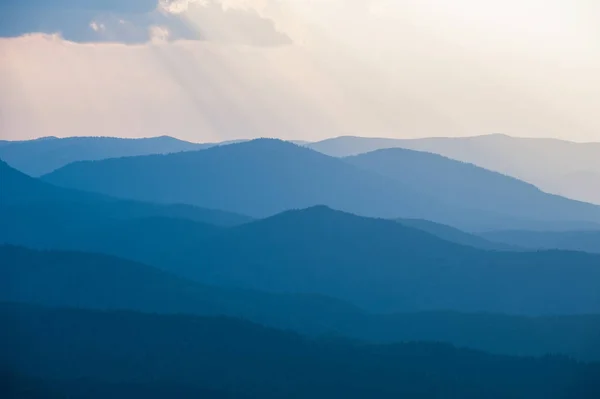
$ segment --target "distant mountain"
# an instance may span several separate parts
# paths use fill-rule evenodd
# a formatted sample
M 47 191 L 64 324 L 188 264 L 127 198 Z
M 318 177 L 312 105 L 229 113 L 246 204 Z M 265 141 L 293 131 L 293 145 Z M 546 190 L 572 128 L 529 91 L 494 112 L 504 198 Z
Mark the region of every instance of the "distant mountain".
M 49 201 L 79 201 L 102 200 L 107 198 L 101 195 L 73 190 L 60 188 L 31 177 L 11 167 L 0 158 L 0 181 L 2 185 L 0 192 L 0 205 L 4 206 L 8 205 L 23 204 L 28 202 Z
M 156 154 L 162 154 L 196 150 L 209 147 L 215 144 L 200 144 L 187 142 L 167 136 L 147 138 L 130 139 L 111 137 L 77 137 L 61 138 L 51 137 L 25 141 L 5 142 L 0 146 L 0 158 L 15 168 L 31 176 L 40 176 L 73 162 L 84 160 L 96 160 L 129 156 Z
M 600 231 L 577 231 L 555 232 L 523 231 L 516 230 L 514 231 L 495 231 L 481 234 L 483 237 L 489 241 L 511 245 L 519 246 L 523 248 L 542 250 L 554 249 L 595 253 L 600 253 Z
M 349 163 L 396 180 L 412 190 L 433 197 L 443 198 L 444 202 L 451 205 L 501 215 L 506 215 L 523 220 L 531 219 L 539 222 L 535 228 L 553 228 L 553 224 L 543 221 L 599 221 L 600 206 L 569 200 L 565 198 L 544 193 L 532 185 L 496 172 L 492 172 L 474 165 L 454 160 L 434 154 L 398 148 L 391 148 L 344 158 Z M 528 225 L 533 229 L 534 223 L 527 221 Z M 515 225 L 519 224 L 517 220 L 509 222 Z M 561 226 L 555 222 L 554 226 Z
M 286 212 L 273 217 L 229 229 L 198 244 L 194 252 L 165 265 L 156 265 L 186 277 L 213 284 L 280 292 L 318 293 L 346 300 L 375 311 L 432 310 L 447 309 L 473 312 L 482 311 L 519 314 L 568 314 L 600 312 L 600 292 L 596 289 L 600 278 L 600 256 L 573 252 L 536 252 L 530 253 L 485 251 L 448 242 L 425 232 L 392 221 L 360 217 L 322 207 L 316 207 L 305 210 Z
M 202 391 L 228 393 L 230 397 L 277 398 L 396 398 L 401 397 L 424 398 L 454 397 L 467 398 L 597 398 L 600 394 L 600 365 L 575 362 L 564 357 L 522 358 L 491 355 L 437 343 L 408 343 L 389 345 L 368 345 L 340 340 L 312 340 L 289 332 L 271 329 L 235 319 L 74 310 L 46 309 L 37 307 L 3 304 L 0 308 L 0 352 L 0 370 L 9 370 L 12 375 L 33 376 L 37 378 L 11 378 L 11 383 L 1 386 L 31 396 L 42 387 L 57 389 L 66 397 L 98 397 L 99 392 L 108 392 L 107 397 L 125 397 L 118 389 L 127 385 L 130 396 L 155 398 L 178 397 L 190 398 Z M 47 397 L 54 392 L 50 391 L 37 397 Z
M 245 216 L 228 212 L 200 208 L 183 204 L 167 205 L 121 200 L 102 195 L 57 187 L 22 173 L 0 160 L 0 179 L 2 186 L 0 193 L 0 212 L 1 217 L 0 232 L 4 227 L 12 229 L 12 235 L 20 229 L 27 234 L 30 229 L 43 229 L 45 225 L 55 228 L 67 228 L 71 226 L 88 226 L 95 223 L 104 223 L 108 220 L 115 220 L 150 217 L 180 218 L 224 226 L 231 226 L 247 222 L 252 219 Z M 50 221 L 56 222 L 53 226 Z
M 284 295 L 207 286 L 185 280 L 147 266 L 113 257 L 84 253 L 44 251 L 40 252 L 21 248 L 0 246 L 0 300 L 49 306 L 61 306 L 91 309 L 135 310 L 153 313 L 183 313 L 199 315 L 224 315 L 241 317 L 270 326 L 289 329 L 312 335 L 342 336 L 375 342 L 416 341 L 446 341 L 462 346 L 503 354 L 526 355 L 542 355 L 546 353 L 560 353 L 587 360 L 600 360 L 600 336 L 595 339 L 594 331 L 600 332 L 600 316 L 526 317 L 486 314 L 464 314 L 449 312 L 430 312 L 382 315 L 367 313 L 349 304 L 325 297 L 312 295 Z
M 447 241 L 466 246 L 487 250 L 496 250 L 500 251 L 513 250 L 520 250 L 517 246 L 505 244 L 499 242 L 491 241 L 479 235 L 468 233 L 450 226 L 445 225 L 421 219 L 397 219 L 396 221 L 406 226 L 424 231 Z
M 351 164 L 347 161 L 323 155 L 311 150 L 283 141 L 263 139 L 194 152 L 114 159 L 92 162 L 74 163 L 45 176 L 44 180 L 57 185 L 131 199 L 167 203 L 183 203 L 246 214 L 255 217 L 265 217 L 290 209 L 296 209 L 322 204 L 359 215 L 390 218 L 415 218 L 431 220 L 473 231 L 516 228 L 531 228 L 540 224 L 571 223 L 579 228 L 593 221 L 600 222 L 600 207 L 570 201 L 541 194 L 537 197 L 542 202 L 532 210 L 533 216 L 525 215 L 523 211 L 510 206 L 473 209 L 456 201 L 449 203 L 442 192 L 435 192 L 435 187 L 428 187 L 428 193 L 417 191 L 403 182 Z M 496 208 L 500 208 L 511 213 L 501 213 Z
M 600 170 L 580 170 L 561 175 L 542 185 L 549 190 L 557 193 L 561 193 L 568 197 L 583 200 L 591 203 L 600 204 L 600 174 Z
M 123 158 L 92 162 L 80 162 L 71 164 L 43 177 L 45 181 L 62 186 L 97 192 L 124 198 L 169 203 L 185 203 L 211 208 L 223 209 L 259 217 L 269 216 L 286 210 L 323 204 L 362 214 L 376 214 L 387 217 L 428 213 L 436 207 L 443 207 L 437 201 L 403 188 L 384 177 L 361 169 L 342 161 L 284 141 L 269 139 L 260 139 L 248 142 L 217 147 L 201 151 L 174 154 Z
M 596 288 L 600 280 L 599 257 L 580 253 L 518 253 L 488 252 L 446 241 L 421 230 L 408 227 L 393 221 L 364 218 L 322 207 L 286 212 L 267 219 L 224 230 L 210 225 L 160 216 L 131 218 L 131 211 L 117 219 L 113 207 L 104 212 L 90 210 L 99 208 L 50 207 L 43 205 L 1 208 L 3 222 L 0 226 L 0 242 L 44 248 L 53 248 L 103 252 L 146 263 L 201 282 L 271 291 L 317 293 L 341 298 L 375 310 L 434 310 L 487 311 L 531 314 L 600 312 L 600 293 Z M 564 289 L 565 281 L 570 281 L 569 289 Z M 548 302 L 549 296 L 558 300 Z
M 397 147 L 435 153 L 495 171 L 532 183 L 544 191 L 583 201 L 600 204 L 600 143 L 576 143 L 554 139 L 518 138 L 499 134 L 460 138 L 391 139 L 356 137 L 339 137 L 307 145 L 311 148 L 326 154 L 336 156 L 347 156 L 369 152 L 380 149 Z
M 321 207 L 284 213 L 268 219 L 221 231 L 210 226 L 174 220 L 159 206 L 140 212 L 139 204 L 127 205 L 123 209 L 109 204 L 78 207 L 65 203 L 53 206 L 46 204 L 4 206 L 0 227 L 0 242 L 46 248 L 73 249 L 108 253 L 143 262 L 203 282 L 271 291 L 315 293 L 330 295 L 377 310 L 435 310 L 488 311 L 531 314 L 600 312 L 600 296 L 596 284 L 600 279 L 597 257 L 578 253 L 490 253 L 458 245 L 393 221 L 363 218 Z M 549 296 L 558 300 L 548 302 Z

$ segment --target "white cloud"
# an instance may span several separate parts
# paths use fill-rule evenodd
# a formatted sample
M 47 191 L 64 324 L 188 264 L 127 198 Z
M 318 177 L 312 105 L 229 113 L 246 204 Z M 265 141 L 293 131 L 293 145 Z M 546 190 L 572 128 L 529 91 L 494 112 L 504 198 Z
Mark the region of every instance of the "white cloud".
M 96 21 L 92 21 L 89 26 L 90 26 L 91 29 L 96 32 L 102 32 L 106 31 L 106 26 L 102 23 L 97 23 Z
M 189 2 L 169 2 L 174 7 L 187 7 L 185 13 L 159 13 L 170 22 L 153 17 L 137 25 L 134 16 L 86 19 L 85 30 L 106 40 L 130 38 L 128 46 L 112 43 L 75 44 L 57 37 L 37 36 L 0 40 L 0 133 L 11 138 L 50 135 L 64 136 L 81 134 L 139 136 L 170 134 L 197 141 L 260 136 L 313 139 L 340 134 L 411 137 L 438 135 L 468 135 L 495 132 L 527 136 L 551 136 L 584 141 L 600 141 L 597 105 L 600 101 L 600 82 L 597 77 L 600 66 L 600 33 L 595 23 L 599 8 L 586 8 L 584 0 L 553 0 L 552 7 L 566 8 L 564 21 L 555 11 L 535 17 L 560 22 L 561 40 L 540 40 L 555 34 L 541 24 L 527 34 L 524 22 L 499 34 L 499 24 L 464 24 L 455 10 L 429 9 L 423 5 L 442 0 L 417 0 L 389 1 L 386 9 L 375 8 L 380 1 L 372 0 L 368 9 L 362 0 L 351 3 L 340 0 L 230 0 L 217 6 L 204 2 L 200 8 Z M 479 22 L 477 13 L 486 11 L 479 8 L 473 8 L 469 17 Z M 508 19 L 512 13 L 504 9 L 497 16 Z M 517 7 L 517 0 L 510 0 L 502 7 Z M 530 5 L 541 4 L 539 0 L 521 0 Z M 572 25 L 572 15 L 579 15 L 578 24 Z M 470 0 L 456 0 L 455 4 L 467 4 Z M 100 36 L 101 23 L 106 29 Z
M 157 8 L 160 11 L 165 12 L 171 14 L 180 14 L 188 11 L 191 5 L 206 6 L 209 4 L 209 0 L 159 0 Z
M 151 26 L 149 29 L 149 34 L 151 43 L 152 42 L 163 42 L 168 40 L 170 36 L 170 32 L 168 28 L 164 26 Z

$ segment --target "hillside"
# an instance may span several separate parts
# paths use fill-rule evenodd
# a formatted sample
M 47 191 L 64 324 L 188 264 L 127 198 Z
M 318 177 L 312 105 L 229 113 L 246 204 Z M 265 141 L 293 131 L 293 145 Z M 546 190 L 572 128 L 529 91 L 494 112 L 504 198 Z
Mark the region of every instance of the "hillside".
M 450 226 L 437 223 L 421 219 L 396 219 L 397 222 L 408 227 L 411 227 L 426 232 L 444 240 L 464 246 L 468 246 L 480 249 L 489 250 L 505 251 L 508 250 L 519 250 L 517 246 L 505 244 L 489 240 L 479 235 L 468 233 Z
M 161 154 L 197 150 L 211 146 L 213 144 L 199 144 L 187 142 L 166 136 L 149 138 L 131 139 L 112 137 L 74 137 L 62 138 L 50 137 L 33 140 L 6 142 L 0 146 L 0 157 L 13 167 L 31 176 L 40 176 L 51 172 L 70 163 L 85 160 L 99 160 L 103 159 L 154 154 Z
M 585 360 L 600 360 L 600 339 L 592 332 L 600 330 L 600 316 L 524 317 L 488 314 L 464 314 L 452 312 L 430 312 L 395 314 L 371 314 L 338 300 L 316 295 L 284 295 L 263 293 L 255 291 L 214 287 L 188 281 L 144 265 L 117 258 L 96 254 L 54 251 L 34 251 L 22 248 L 0 246 L 0 300 L 48 306 L 56 306 L 111 310 L 131 310 L 165 314 L 220 315 L 240 317 L 269 326 L 293 330 L 314 336 L 341 336 L 373 342 L 388 343 L 399 341 L 441 341 L 500 354 L 525 355 L 541 355 L 549 353 L 559 353 Z
M 129 199 L 165 203 L 184 203 L 209 208 L 225 210 L 257 217 L 264 217 L 288 210 L 323 204 L 333 208 L 365 216 L 392 218 L 416 218 L 430 220 L 473 231 L 519 228 L 558 223 L 582 226 L 594 221 L 600 222 L 600 207 L 552 197 L 540 193 L 534 206 L 527 206 L 534 214 L 528 215 L 519 209 L 510 206 L 473 209 L 457 201 L 449 202 L 444 193 L 431 186 L 419 191 L 400 181 L 293 144 L 277 140 L 262 139 L 194 152 L 74 163 L 45 176 L 44 180 L 57 185 Z M 512 205 L 519 200 L 510 198 Z
M 600 204 L 600 143 L 577 143 L 553 139 L 520 138 L 499 134 L 481 136 L 451 138 L 395 139 L 356 137 L 341 137 L 329 139 L 320 142 L 308 144 L 310 148 L 334 156 L 344 156 L 355 155 L 381 149 L 397 147 L 439 154 L 457 160 L 474 164 L 478 166 L 514 177 L 533 184 L 547 192 L 583 201 Z
M 292 333 L 270 329 L 236 319 L 149 315 L 126 312 L 106 312 L 71 310 L 55 310 L 7 304 L 0 306 L 0 322 L 7 327 L 0 331 L 1 368 L 18 375 L 33 376 L 46 381 L 61 381 L 67 391 L 86 385 L 95 392 L 94 382 L 105 389 L 112 383 L 117 392 L 120 386 L 114 383 L 138 385 L 138 392 L 146 386 L 170 386 L 187 397 L 200 390 L 265 398 L 293 397 L 298 398 L 394 398 L 401 397 L 434 398 L 447 393 L 463 398 L 563 398 L 568 397 L 597 398 L 600 393 L 600 367 L 596 364 L 578 363 L 561 357 L 523 358 L 496 356 L 436 343 L 411 343 L 388 345 L 367 345 L 351 343 L 341 340 L 311 340 Z M 34 380 L 20 379 L 16 389 L 28 391 L 39 389 Z M 153 393 L 159 396 L 163 388 Z
M 599 221 L 600 207 L 544 193 L 532 185 L 502 174 L 484 169 L 471 164 L 457 161 L 435 154 L 397 148 L 391 148 L 372 152 L 346 158 L 344 160 L 364 169 L 372 171 L 393 179 L 414 191 L 438 198 L 451 205 L 496 214 L 510 215 L 514 218 L 528 219 L 538 221 L 540 228 L 550 227 L 548 221 Z
M 195 283 L 142 264 L 101 254 L 58 251 L 35 251 L 18 247 L 0 246 L 0 301 L 26 303 L 59 307 L 73 307 L 93 309 L 133 310 L 154 313 L 184 313 L 202 315 L 225 315 L 242 317 L 266 324 L 309 332 L 324 332 L 327 328 L 319 324 L 333 314 L 343 320 L 347 315 L 361 314 L 354 306 L 327 297 L 294 295 L 277 295 L 248 290 L 219 288 Z
M 52 227 L 61 228 L 67 228 L 71 225 L 84 226 L 95 223 L 103 223 L 115 219 L 128 219 L 144 217 L 160 217 L 181 218 L 218 225 L 229 226 L 248 222 L 251 218 L 234 213 L 202 208 L 181 204 L 174 204 L 164 205 L 134 201 L 125 201 L 98 194 L 57 187 L 35 178 L 23 174 L 0 160 L 0 179 L 2 186 L 0 192 L 0 212 L 3 216 L 4 226 L 16 229 L 20 228 L 26 232 L 28 228 L 43 228 L 52 221 L 58 222 Z M 11 219 L 16 223 L 10 223 Z
M 228 210 L 256 217 L 262 217 L 292 209 L 324 204 L 337 208 L 362 214 L 376 214 L 387 217 L 429 213 L 434 204 L 440 206 L 436 201 L 405 189 L 385 178 L 353 166 L 339 160 L 284 141 L 268 139 L 260 139 L 248 142 L 212 148 L 207 150 L 167 155 L 122 158 L 95 162 L 79 162 L 67 166 L 43 177 L 45 181 L 61 186 L 106 194 L 118 197 L 166 203 L 185 203 L 204 207 Z
M 483 233 L 481 236 L 490 241 L 510 245 L 516 245 L 524 248 L 540 250 L 556 249 L 561 250 L 589 252 L 592 253 L 600 253 L 600 231 L 595 230 L 585 231 L 550 232 L 530 231 L 523 231 L 516 230 L 512 231 L 498 231 Z
M 303 210 L 286 212 L 272 217 L 229 229 L 198 244 L 193 255 L 189 254 L 166 266 L 171 271 L 199 281 L 278 292 L 320 293 L 349 301 L 372 310 L 387 311 L 447 309 L 474 312 L 481 311 L 520 314 L 557 314 L 592 313 L 600 311 L 600 292 L 596 289 L 600 277 L 600 256 L 573 252 L 508 252 L 486 251 L 459 245 L 393 221 L 360 217 L 322 207 L 314 207 Z

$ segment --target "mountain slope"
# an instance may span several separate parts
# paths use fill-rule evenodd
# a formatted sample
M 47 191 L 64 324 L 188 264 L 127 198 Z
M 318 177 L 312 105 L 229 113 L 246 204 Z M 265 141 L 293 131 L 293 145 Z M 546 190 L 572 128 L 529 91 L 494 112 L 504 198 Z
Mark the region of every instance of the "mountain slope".
M 377 214 L 390 217 L 405 214 L 422 214 L 435 205 L 441 206 L 437 201 L 390 183 L 390 180 L 335 159 L 287 142 L 268 139 L 260 139 L 249 142 L 217 147 L 201 151 L 158 156 L 135 157 L 92 162 L 74 163 L 45 176 L 43 180 L 59 185 L 132 199 L 147 200 L 165 203 L 184 203 L 229 210 L 258 217 L 268 216 L 285 210 L 325 204 L 338 208 L 363 214 Z
M 42 249 L 54 249 L 82 251 L 108 254 L 136 261 L 159 265 L 169 264 L 174 258 L 185 259 L 186 254 L 194 251 L 199 242 L 222 231 L 222 227 L 211 224 L 191 220 L 168 217 L 114 217 L 114 213 L 94 213 L 88 217 L 81 218 L 65 210 L 45 206 L 41 208 L 32 208 L 0 207 L 0 216 L 4 222 L 0 227 L 0 243 Z
M 495 250 L 499 251 L 514 250 L 518 250 L 518 246 L 505 244 L 499 242 L 491 241 L 479 235 L 468 233 L 450 226 L 445 225 L 421 219 L 396 219 L 397 222 L 408 227 L 410 227 L 429 233 L 444 240 L 461 245 L 487 250 Z
M 426 219 L 470 230 L 529 228 L 541 222 L 510 207 L 505 208 L 509 213 L 470 208 L 456 202 L 449 204 L 444 196 L 430 188 L 429 194 L 415 190 L 402 182 L 287 142 L 263 139 L 200 151 L 167 155 L 126 158 L 74 163 L 45 176 L 44 180 L 58 185 L 130 199 L 169 203 L 185 203 L 210 208 L 222 209 L 258 217 L 263 217 L 287 210 L 323 204 L 345 211 L 366 216 L 393 218 L 401 217 Z M 541 204 L 537 215 L 550 224 L 572 222 L 577 226 L 596 220 L 600 222 L 600 207 L 557 199 L 561 205 L 550 208 Z
M 96 160 L 129 156 L 172 153 L 176 152 L 197 150 L 209 147 L 212 144 L 199 144 L 187 142 L 166 136 L 149 138 L 129 139 L 110 137 L 75 137 L 61 138 L 51 137 L 25 141 L 8 142 L 0 147 L 0 157 L 13 167 L 31 176 L 40 176 L 73 162 L 84 160 Z
M 521 231 L 517 230 L 515 231 L 495 231 L 481 234 L 483 237 L 493 242 L 503 243 L 509 245 L 516 245 L 525 248 L 543 250 L 554 249 L 595 253 L 600 253 L 600 231 L 577 231 L 555 232 Z
M 24 206 L 0 208 L 4 212 L 0 232 L 0 242 L 44 248 L 72 249 L 107 253 L 146 263 L 201 282 L 271 291 L 316 293 L 333 296 L 376 310 L 406 311 L 450 309 L 464 311 L 486 311 L 530 314 L 585 313 L 600 311 L 600 294 L 597 290 L 600 275 L 599 256 L 571 252 L 533 253 L 487 252 L 449 242 L 420 230 L 404 226 L 394 221 L 364 218 L 320 207 L 288 212 L 263 220 L 224 230 L 204 224 L 159 217 L 125 218 L 114 220 L 100 213 L 84 213 L 85 218 L 65 207 L 62 213 L 53 208 Z
M 265 328 L 251 323 L 233 319 L 151 315 L 126 312 L 107 312 L 72 310 L 55 310 L 7 304 L 0 306 L 0 322 L 7 327 L 0 331 L 1 368 L 23 375 L 32 375 L 42 379 L 86 383 L 95 382 L 149 385 L 164 384 L 175 388 L 174 392 L 194 391 L 199 389 L 265 398 L 293 397 L 298 398 L 390 398 L 405 397 L 428 398 L 452 396 L 464 398 L 597 398 L 600 393 L 600 367 L 596 364 L 579 363 L 560 357 L 547 357 L 538 359 L 497 356 L 452 347 L 444 344 L 418 343 L 387 345 L 364 345 L 338 341 L 315 341 L 287 332 Z
M 333 296 L 373 310 L 386 311 L 445 309 L 464 311 L 482 311 L 524 314 L 555 314 L 592 313 L 600 311 L 600 292 L 596 289 L 600 279 L 600 256 L 573 252 L 546 252 L 532 253 L 484 251 L 451 243 L 422 231 L 404 226 L 394 221 L 364 218 L 322 207 L 315 207 L 300 211 L 291 211 L 227 230 L 200 243 L 194 253 L 186 255 L 192 262 L 182 259 L 167 266 L 170 271 L 204 282 L 282 292 L 313 292 Z
M 293 328 L 307 332 L 322 331 L 327 327 L 320 327 L 320 323 L 332 314 L 344 320 L 347 314 L 361 314 L 355 307 L 336 300 L 317 296 L 287 295 L 276 295 L 247 290 L 226 289 L 198 284 L 142 264 L 105 255 L 79 252 L 47 251 L 36 251 L 18 247 L 0 246 L 0 301 L 17 302 L 63 307 L 76 307 L 92 309 L 125 309 L 156 313 L 184 313 L 206 315 L 227 315 L 241 317 L 284 328 Z
M 0 159 L 0 212 L 3 222 L 3 227 L 20 228 L 26 232 L 28 228 L 37 229 L 49 225 L 50 221 L 54 221 L 53 229 L 75 225 L 79 227 L 97 223 L 104 223 L 108 220 L 115 219 L 127 219 L 149 217 L 160 217 L 181 218 L 218 225 L 229 226 L 245 223 L 252 219 L 245 216 L 228 212 L 200 208 L 183 204 L 167 205 L 121 200 L 98 194 L 57 187 L 35 178 L 26 175 L 11 167 Z M 10 224 L 11 219 L 16 222 Z
M 66 252 L 34 251 L 21 248 L 0 246 L 0 300 L 43 305 L 101 309 L 137 310 L 153 313 L 183 313 L 199 315 L 224 315 L 241 317 L 270 326 L 289 329 L 313 335 L 323 334 L 347 337 L 375 342 L 416 341 L 440 341 L 501 354 L 526 355 L 542 355 L 548 353 L 559 353 L 586 360 L 600 360 L 600 337 L 593 334 L 600 331 L 600 316 L 524 317 L 488 314 L 464 314 L 449 312 L 432 312 L 380 315 L 370 314 L 343 302 L 324 297 L 305 295 L 281 295 L 206 286 L 188 281 L 143 265 L 116 258 L 94 254 Z
M 36 201 L 75 201 L 98 200 L 106 199 L 102 195 L 61 188 L 46 183 L 22 173 L 11 167 L 0 158 L 0 182 L 1 186 L 0 195 L 0 205 L 4 206 Z
M 498 134 L 483 136 L 456 138 L 394 139 L 355 137 L 340 137 L 309 144 L 309 147 L 329 155 L 344 156 L 360 154 L 380 149 L 396 147 L 435 153 L 505 174 L 532 183 L 544 191 L 583 201 L 600 204 L 600 143 L 576 143 L 553 139 L 519 138 Z
M 510 215 L 518 218 L 539 220 L 541 229 L 546 227 L 542 221 L 600 221 L 600 206 L 573 201 L 565 198 L 544 193 L 534 186 L 504 175 L 481 168 L 471 164 L 460 162 L 434 154 L 396 148 L 376 151 L 343 159 L 360 167 L 397 180 L 404 186 L 427 195 L 442 198 L 448 204 L 491 213 Z

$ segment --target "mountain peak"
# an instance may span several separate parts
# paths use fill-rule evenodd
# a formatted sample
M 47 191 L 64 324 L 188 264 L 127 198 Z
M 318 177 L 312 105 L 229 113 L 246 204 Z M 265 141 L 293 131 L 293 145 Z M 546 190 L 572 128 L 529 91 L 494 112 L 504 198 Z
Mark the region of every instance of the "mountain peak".
M 246 146 L 251 146 L 258 147 L 258 146 L 266 148 L 280 148 L 284 147 L 293 148 L 303 148 L 294 143 L 276 138 L 268 138 L 259 138 L 247 141 L 236 143 L 233 145 Z

